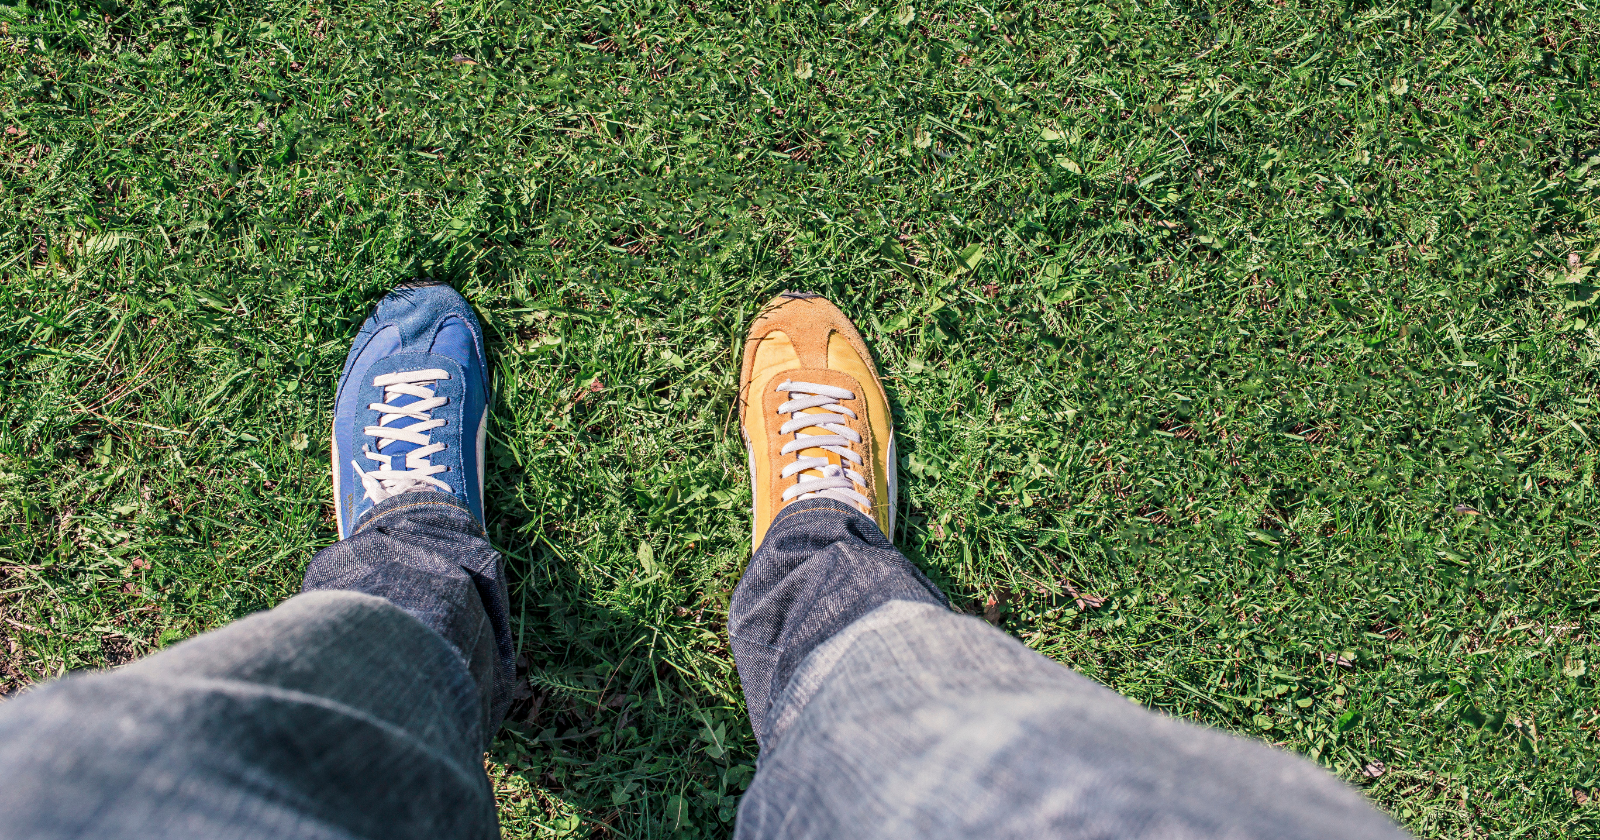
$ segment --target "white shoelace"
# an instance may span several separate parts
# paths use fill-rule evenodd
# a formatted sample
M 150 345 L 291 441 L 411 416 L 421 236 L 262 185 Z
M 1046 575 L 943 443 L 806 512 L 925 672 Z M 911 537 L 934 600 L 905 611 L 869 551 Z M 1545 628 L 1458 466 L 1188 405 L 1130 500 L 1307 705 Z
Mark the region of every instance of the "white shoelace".
M 860 434 L 826 414 L 804 412 L 816 408 L 854 419 L 858 416 L 848 408 L 838 404 L 838 400 L 855 398 L 853 392 L 839 387 L 786 380 L 775 389 L 788 394 L 789 400 L 778 407 L 777 413 L 791 417 L 779 430 L 781 435 L 795 434 L 795 439 L 784 444 L 779 453 L 784 455 L 819 448 L 838 455 L 841 463 L 833 465 L 827 457 L 802 457 L 797 454 L 793 463 L 784 467 L 780 474 L 783 479 L 810 471 L 782 493 L 782 501 L 825 497 L 856 505 L 870 513 L 872 501 L 854 487 L 868 488 L 865 477 L 846 464 L 863 465 L 863 456 L 850 448 L 863 442 Z M 805 429 L 819 429 L 826 434 L 802 434 Z
M 447 420 L 431 418 L 430 412 L 448 403 L 448 398 L 435 396 L 434 386 L 437 381 L 450 379 L 449 373 L 438 368 L 382 374 L 373 379 L 374 386 L 384 389 L 385 403 L 372 403 L 367 407 L 382 414 L 378 426 L 365 426 L 363 434 L 377 439 L 376 453 L 363 444 L 363 451 L 366 457 L 381 464 L 379 468 L 364 473 L 355 459 L 351 462 L 366 489 L 366 496 L 376 503 L 407 491 L 436 489 L 452 493 L 450 485 L 433 476 L 448 469 L 445 465 L 431 465 L 429 458 L 447 447 L 444 442 L 430 443 L 429 431 L 446 425 Z M 382 454 L 383 448 L 397 441 L 412 443 L 418 447 L 405 454 L 405 469 L 396 469 L 391 462 L 394 456 Z M 412 418 L 422 421 L 401 428 L 388 425 L 399 418 Z M 392 404 L 401 396 L 414 396 L 417 400 L 404 405 Z

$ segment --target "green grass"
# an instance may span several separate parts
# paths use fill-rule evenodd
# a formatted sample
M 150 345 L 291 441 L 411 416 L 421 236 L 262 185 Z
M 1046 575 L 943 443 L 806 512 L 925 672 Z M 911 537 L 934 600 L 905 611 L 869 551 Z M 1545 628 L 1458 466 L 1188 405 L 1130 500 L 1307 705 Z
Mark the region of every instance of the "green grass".
M 725 640 L 726 603 L 748 553 L 748 489 L 733 407 L 739 339 L 756 305 L 785 287 L 823 291 L 854 316 L 882 359 L 903 448 L 900 546 L 968 611 L 988 614 L 1028 644 L 1151 707 L 1284 745 L 1330 767 L 1422 837 L 1600 837 L 1600 675 L 1597 471 L 1600 261 L 1600 24 L 1578 0 L 1489 3 L 1151 2 L 719 4 L 712 1 L 267 3 L 26 0 L 0 9 L 0 693 L 70 670 L 122 662 L 289 597 L 309 556 L 334 537 L 326 459 L 332 388 L 349 340 L 374 301 L 395 281 L 424 274 L 454 281 L 484 316 L 499 396 L 490 430 L 489 533 L 507 557 L 527 687 L 490 759 L 506 836 L 725 836 L 756 755 Z M 1080 609 L 1072 591 L 1108 598 Z

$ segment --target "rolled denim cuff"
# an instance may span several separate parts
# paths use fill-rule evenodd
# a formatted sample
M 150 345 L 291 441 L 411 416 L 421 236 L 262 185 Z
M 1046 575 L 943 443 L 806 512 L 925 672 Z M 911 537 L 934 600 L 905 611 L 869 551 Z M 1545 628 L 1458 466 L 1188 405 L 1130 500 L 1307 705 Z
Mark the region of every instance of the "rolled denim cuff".
M 433 507 L 449 508 L 459 512 L 462 516 L 451 516 L 450 527 L 468 529 L 472 534 L 481 538 L 486 536 L 483 529 L 464 502 L 452 494 L 436 491 L 415 491 L 397 495 L 378 503 L 359 519 L 352 534 L 352 538 L 380 520 L 408 511 L 427 513 L 426 508 Z

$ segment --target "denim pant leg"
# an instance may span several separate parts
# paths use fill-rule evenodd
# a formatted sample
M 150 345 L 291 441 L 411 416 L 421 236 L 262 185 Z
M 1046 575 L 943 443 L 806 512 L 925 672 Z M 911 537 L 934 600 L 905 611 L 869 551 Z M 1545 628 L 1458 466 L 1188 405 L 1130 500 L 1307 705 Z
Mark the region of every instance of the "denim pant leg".
M 952 613 L 930 594 L 931 585 L 883 540 L 871 519 L 835 503 L 804 502 L 789 508 L 770 532 L 735 594 L 730 615 L 733 649 L 762 748 L 758 771 L 739 808 L 737 838 L 938 838 L 945 837 L 1186 838 L 1402 838 L 1406 835 L 1341 782 L 1297 756 L 1152 712 L 1049 660 L 978 619 Z
M 307 593 L 115 671 L 70 676 L 37 687 L 0 706 L 0 838 L 375 838 L 498 837 L 494 798 L 482 764 L 482 751 L 498 723 L 510 661 L 498 562 L 473 519 L 450 497 L 424 499 L 410 493 L 381 504 L 365 519 L 362 532 L 319 553 L 308 568 Z
M 768 711 L 798 666 L 813 649 L 861 617 L 893 599 L 947 606 L 946 597 L 886 539 L 873 520 L 845 504 L 825 498 L 795 502 L 780 511 L 732 595 L 729 619 L 730 643 L 755 734 L 763 750 L 768 746 Z
M 382 597 L 418 619 L 460 651 L 479 690 L 481 749 L 487 750 L 510 703 L 515 664 L 502 557 L 492 548 L 476 518 L 454 495 L 436 492 L 411 492 L 381 502 L 363 517 L 352 536 L 319 552 L 308 565 L 302 591 L 333 590 L 357 591 Z

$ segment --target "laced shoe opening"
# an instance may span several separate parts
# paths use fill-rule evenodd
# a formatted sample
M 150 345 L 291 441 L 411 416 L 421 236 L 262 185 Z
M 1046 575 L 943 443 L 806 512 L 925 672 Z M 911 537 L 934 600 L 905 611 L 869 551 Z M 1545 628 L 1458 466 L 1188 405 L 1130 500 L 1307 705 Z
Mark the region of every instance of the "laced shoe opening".
M 840 400 L 854 399 L 856 395 L 850 390 L 834 386 L 786 380 L 774 389 L 790 398 L 778 407 L 777 414 L 790 417 L 779 429 L 780 436 L 794 435 L 794 439 L 784 444 L 780 450 L 781 455 L 794 454 L 795 459 L 780 471 L 780 478 L 799 477 L 794 485 L 784 490 L 780 499 L 786 503 L 797 499 L 830 498 L 854 505 L 870 516 L 873 502 L 863 491 L 870 489 L 865 476 L 856 469 L 865 465 L 864 457 L 854 449 L 863 442 L 861 435 L 839 420 L 843 417 L 858 419 L 854 411 L 840 404 Z M 839 462 L 823 456 L 804 456 L 804 450 L 820 449 L 838 456 Z
M 406 492 L 437 489 L 446 492 L 453 492 L 450 485 L 435 476 L 448 470 L 448 466 L 431 464 L 430 457 L 447 449 L 444 442 L 431 442 L 430 431 L 447 425 L 445 418 L 432 418 L 431 411 L 448 404 L 448 397 L 436 396 L 435 387 L 437 382 L 451 379 L 449 372 L 439 368 L 381 374 L 373 378 L 373 386 L 384 389 L 384 403 L 370 403 L 367 408 L 380 414 L 379 425 L 364 427 L 363 434 L 376 439 L 376 448 L 363 443 L 363 455 L 380 466 L 370 471 L 364 471 L 356 460 L 350 461 L 366 491 L 366 497 L 376 503 Z M 402 453 L 385 453 L 384 449 L 398 443 L 410 444 L 416 447 L 404 452 L 404 468 L 397 467 L 392 461 Z M 413 421 L 404 425 L 397 424 L 405 418 Z

